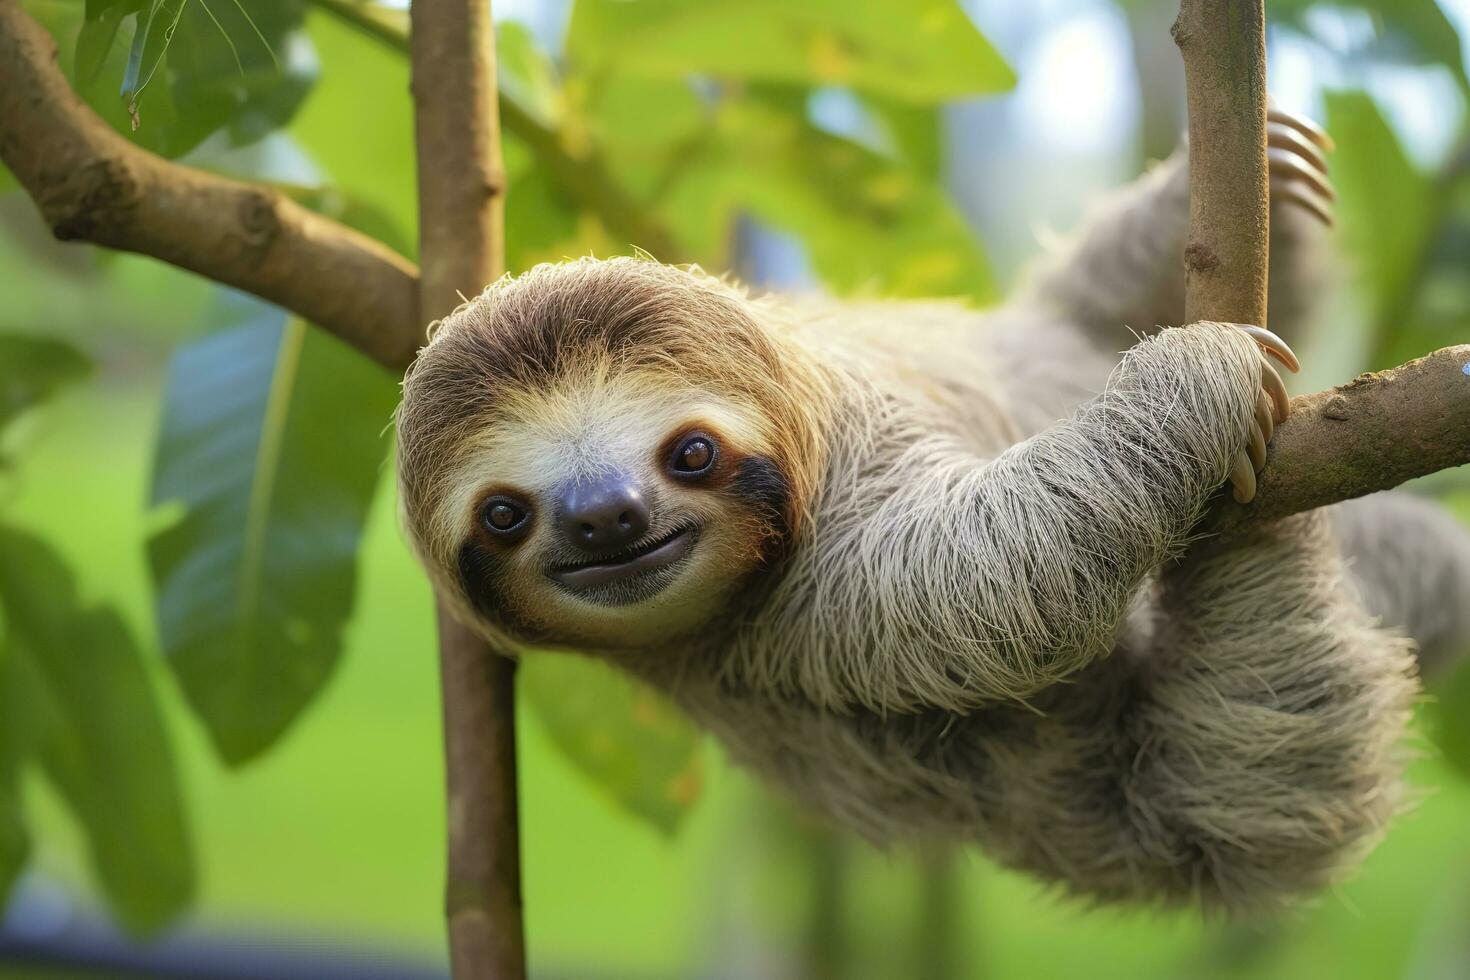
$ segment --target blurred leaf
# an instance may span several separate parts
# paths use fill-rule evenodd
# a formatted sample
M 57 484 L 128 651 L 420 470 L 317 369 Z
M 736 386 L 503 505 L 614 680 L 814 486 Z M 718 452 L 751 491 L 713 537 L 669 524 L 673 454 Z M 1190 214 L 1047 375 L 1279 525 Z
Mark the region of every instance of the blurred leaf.
M 22 334 L 0 333 L 0 429 L 26 410 L 55 393 L 59 388 L 86 375 L 92 366 L 90 360 L 76 348 L 65 342 L 49 338 Z
M 414 182 L 415 162 L 413 118 L 406 57 L 335 17 L 316 14 L 307 21 L 307 33 L 321 63 L 320 79 L 288 129 L 289 136 L 323 169 L 329 183 L 350 202 L 372 208 L 384 215 L 396 232 L 412 244 L 402 253 L 412 257 L 416 252 L 417 205 Z M 514 193 L 510 194 L 507 205 L 513 207 Z
M 699 4 L 679 0 L 577 0 L 567 36 L 567 53 L 581 74 L 599 80 L 613 71 L 660 77 L 704 74 L 736 79 L 816 85 L 842 85 L 903 101 L 925 103 L 1000 91 L 1014 84 L 1014 73 L 953 0 L 870 0 L 857 4 L 842 0 L 708 0 Z
M 840 293 L 869 292 L 890 296 L 967 296 L 984 302 L 994 296 L 994 285 L 982 250 L 944 189 L 918 172 L 848 140 L 822 132 L 805 119 L 804 102 L 787 91 L 730 105 L 722 115 L 720 137 L 659 203 L 660 213 L 695 255 L 719 254 L 731 214 L 744 210 L 802 239 L 821 278 Z
M 556 70 L 548 54 L 539 47 L 530 31 L 521 22 L 503 21 L 496 25 L 497 42 L 496 57 L 499 80 L 502 91 L 522 106 L 543 125 L 555 127 L 560 114 L 560 86 Z
M 1413 345 L 1413 357 L 1424 352 L 1408 334 L 1420 270 L 1432 246 L 1436 227 L 1435 191 L 1431 180 L 1415 169 L 1373 100 L 1363 92 L 1336 92 L 1327 94 L 1327 124 L 1339 147 L 1333 158 L 1333 178 L 1340 192 L 1338 211 L 1344 245 L 1355 269 L 1354 284 L 1372 311 L 1372 321 L 1402 340 L 1386 346 L 1380 343 L 1380 357 L 1392 357 L 1398 364 L 1400 349 Z
M 5 758 L 0 754 L 0 917 L 2 917 L 11 889 L 29 858 L 29 838 L 21 816 L 17 782 L 18 774 L 13 764 L 14 760 Z
M 916 106 L 877 97 L 869 97 L 865 101 L 883 126 L 898 156 L 927 180 L 940 181 L 943 150 L 943 129 L 939 108 L 930 106 Z
M 236 145 L 253 142 L 288 122 L 315 80 L 315 65 L 293 42 L 303 18 L 304 0 L 274 0 L 268 4 L 229 0 L 88 0 L 86 5 L 30 2 L 27 7 L 60 42 L 62 65 L 87 103 L 115 128 L 145 148 L 171 158 L 185 154 L 216 131 L 225 130 Z M 136 101 L 139 123 L 134 133 L 129 109 Z
M 98 875 L 118 918 L 133 932 L 156 931 L 179 913 L 194 895 L 195 878 L 184 808 L 170 742 L 139 649 L 116 611 L 82 604 L 71 572 L 45 542 L 15 529 L 0 527 L 0 600 L 6 611 L 4 682 L 10 735 L 18 731 L 85 831 Z
M 1415 64 L 1441 64 L 1449 68 L 1463 87 L 1468 84 L 1459 34 L 1436 0 L 1335 0 L 1326 6 L 1319 0 L 1272 0 L 1267 6 L 1268 15 L 1273 21 L 1288 24 L 1308 34 L 1312 33 L 1310 20 L 1306 15 L 1309 9 L 1331 6 L 1364 12 L 1371 18 L 1378 36 L 1371 50 L 1356 53 L 1385 60 Z
M 312 186 L 290 185 L 272 182 L 271 186 L 285 194 L 301 205 L 368 235 L 408 258 L 415 258 L 417 243 L 388 212 L 374 203 L 344 192 L 335 186 Z
M 84 21 L 77 35 L 74 72 L 77 79 L 83 83 L 92 82 L 102 70 L 125 15 L 142 11 L 147 0 L 86 0 Z
M 18 712 L 12 708 L 11 701 L 16 697 L 12 680 L 14 656 L 8 648 L 3 604 L 0 604 L 0 921 L 3 915 L 10 891 L 29 858 L 29 838 L 22 815 L 18 781 L 21 758 L 20 730 L 17 721 Z
M 226 762 L 239 765 L 269 748 L 322 689 L 337 661 L 354 596 L 359 539 L 387 446 L 381 434 L 396 401 L 396 386 L 386 372 L 331 337 L 257 303 L 247 324 L 180 349 L 171 366 L 154 474 L 153 503 L 183 505 L 183 517 L 149 541 L 161 640 L 188 699 Z
M 673 833 L 702 789 L 701 736 L 686 718 L 654 691 L 594 661 L 565 655 L 536 653 L 523 658 L 519 671 L 520 690 L 543 724 L 553 744 L 622 809 L 646 821 L 665 834 Z
M 1432 697 L 1427 710 L 1428 728 L 1443 758 L 1464 778 L 1470 779 L 1470 659 L 1462 659 L 1453 669 L 1435 682 L 1431 689 Z

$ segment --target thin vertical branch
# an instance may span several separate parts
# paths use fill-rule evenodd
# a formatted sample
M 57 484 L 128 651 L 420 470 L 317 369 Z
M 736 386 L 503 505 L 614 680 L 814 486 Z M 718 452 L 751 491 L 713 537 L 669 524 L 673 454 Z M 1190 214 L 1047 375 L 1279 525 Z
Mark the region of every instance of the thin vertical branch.
M 462 297 L 473 296 L 504 271 L 503 173 L 490 10 L 487 0 L 417 0 L 412 4 L 410 49 L 417 149 L 421 271 L 420 318 L 426 323 L 452 312 Z M 525 973 L 520 875 L 515 736 L 514 665 L 455 620 L 440 602 L 438 616 L 448 796 L 448 864 L 446 908 L 453 975 L 457 978 L 522 978 Z
M 1172 32 L 1183 58 L 1186 78 L 1190 148 L 1190 230 L 1184 257 L 1187 278 L 1186 321 L 1209 320 L 1265 325 L 1269 228 L 1269 190 L 1266 148 L 1267 103 L 1264 0 L 1183 0 Z

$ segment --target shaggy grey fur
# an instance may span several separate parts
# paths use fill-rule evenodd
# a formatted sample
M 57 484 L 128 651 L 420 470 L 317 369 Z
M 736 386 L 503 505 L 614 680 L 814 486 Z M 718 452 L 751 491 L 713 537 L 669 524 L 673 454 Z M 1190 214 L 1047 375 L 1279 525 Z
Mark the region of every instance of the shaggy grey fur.
M 1238 328 L 1206 323 L 1156 332 L 1117 356 L 1143 329 L 1180 322 L 1187 195 L 1180 156 L 1105 205 L 1074 244 L 1047 261 L 1013 303 L 988 315 L 939 304 L 760 304 L 706 276 L 625 259 L 536 269 L 513 294 L 517 308 L 576 293 L 577 321 L 508 315 L 498 285 L 443 324 L 406 385 L 400 437 L 408 532 L 442 587 L 468 589 L 455 566 L 457 513 L 434 515 L 433 466 L 449 467 L 479 425 L 515 428 L 515 418 L 476 414 L 444 391 L 499 391 L 485 373 L 551 335 L 592 338 L 597 309 L 644 309 L 656 332 L 619 320 L 607 364 L 690 365 L 690 390 L 712 378 L 765 376 L 757 358 L 721 364 L 724 350 L 752 350 L 751 330 L 769 338 L 769 357 L 789 378 L 761 404 L 777 437 L 773 452 L 791 489 L 788 544 L 700 628 L 654 650 L 589 649 L 666 691 L 746 764 L 834 820 L 880 842 L 931 835 L 978 842 L 998 859 L 1096 899 L 1191 902 L 1234 910 L 1272 905 L 1340 878 L 1379 837 L 1402 796 L 1400 742 L 1417 688 L 1412 640 L 1374 620 L 1378 614 L 1439 654 L 1470 638 L 1470 537 L 1429 509 L 1383 497 L 1262 527 L 1228 547 L 1190 548 L 1192 529 L 1246 442 L 1261 384 L 1261 352 Z M 1296 329 L 1320 283 L 1311 224 L 1283 214 L 1273 241 L 1273 328 Z M 495 590 L 505 603 L 535 602 L 534 554 L 500 562 Z M 488 635 L 519 637 L 512 617 L 492 621 L 467 594 L 457 604 Z M 538 644 L 583 634 L 539 620 Z M 730 497 L 725 518 L 737 527 L 750 516 Z M 716 305 L 724 326 L 686 315 Z M 665 348 L 687 334 L 682 354 Z

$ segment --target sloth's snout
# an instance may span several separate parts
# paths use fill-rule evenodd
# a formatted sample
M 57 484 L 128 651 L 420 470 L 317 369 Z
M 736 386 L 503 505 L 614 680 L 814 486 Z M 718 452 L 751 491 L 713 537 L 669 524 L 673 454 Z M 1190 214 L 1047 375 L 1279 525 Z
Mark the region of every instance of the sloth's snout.
M 625 475 L 613 474 L 570 485 L 561 495 L 558 519 L 561 532 L 568 543 L 587 553 L 600 554 L 628 547 L 645 535 L 650 527 L 650 509 L 637 484 Z

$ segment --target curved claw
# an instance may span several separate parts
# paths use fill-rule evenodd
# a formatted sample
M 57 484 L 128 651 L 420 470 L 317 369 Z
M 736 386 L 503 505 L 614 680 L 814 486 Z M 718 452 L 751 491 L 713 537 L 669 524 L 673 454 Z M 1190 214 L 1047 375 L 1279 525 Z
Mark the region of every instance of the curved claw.
M 1271 106 L 1268 110 L 1268 123 L 1280 123 L 1296 130 L 1313 143 L 1329 152 L 1335 150 L 1335 144 L 1330 135 L 1313 121 Z
M 1303 158 L 1316 169 L 1325 173 L 1329 168 L 1327 159 L 1322 149 L 1315 143 L 1303 136 L 1299 130 L 1283 123 L 1273 123 L 1268 125 L 1267 136 L 1268 147 L 1289 151 Z
M 1274 176 L 1279 176 L 1289 180 L 1299 180 L 1303 182 L 1329 201 L 1336 200 L 1336 190 L 1321 170 L 1310 165 L 1303 157 L 1289 150 L 1277 147 L 1268 147 L 1267 154 L 1269 171 Z
M 1274 434 L 1274 424 L 1271 399 L 1262 389 L 1258 394 L 1255 410 L 1255 420 L 1256 426 L 1263 435 L 1264 439 L 1268 442 Z
M 1270 190 L 1272 199 L 1299 206 L 1307 210 L 1329 227 L 1335 224 L 1335 218 L 1331 204 L 1307 185 L 1294 180 L 1276 181 L 1272 180 Z
M 1265 465 L 1266 455 L 1266 442 L 1259 425 L 1251 425 L 1247 449 L 1255 469 L 1259 470 Z
M 1230 479 L 1233 489 L 1234 500 L 1243 504 L 1248 503 L 1254 498 L 1256 491 L 1256 481 L 1255 472 L 1250 460 L 1244 451 L 1236 455 L 1232 465 Z
M 1291 373 L 1297 373 L 1301 370 L 1299 360 L 1289 346 L 1278 336 L 1265 328 L 1244 324 L 1236 324 L 1235 326 L 1253 338 L 1257 344 L 1283 364 Z
M 1290 415 L 1290 399 L 1284 384 L 1276 369 L 1262 356 L 1262 378 L 1263 386 L 1270 397 L 1275 408 L 1274 417 L 1277 423 L 1284 422 Z

